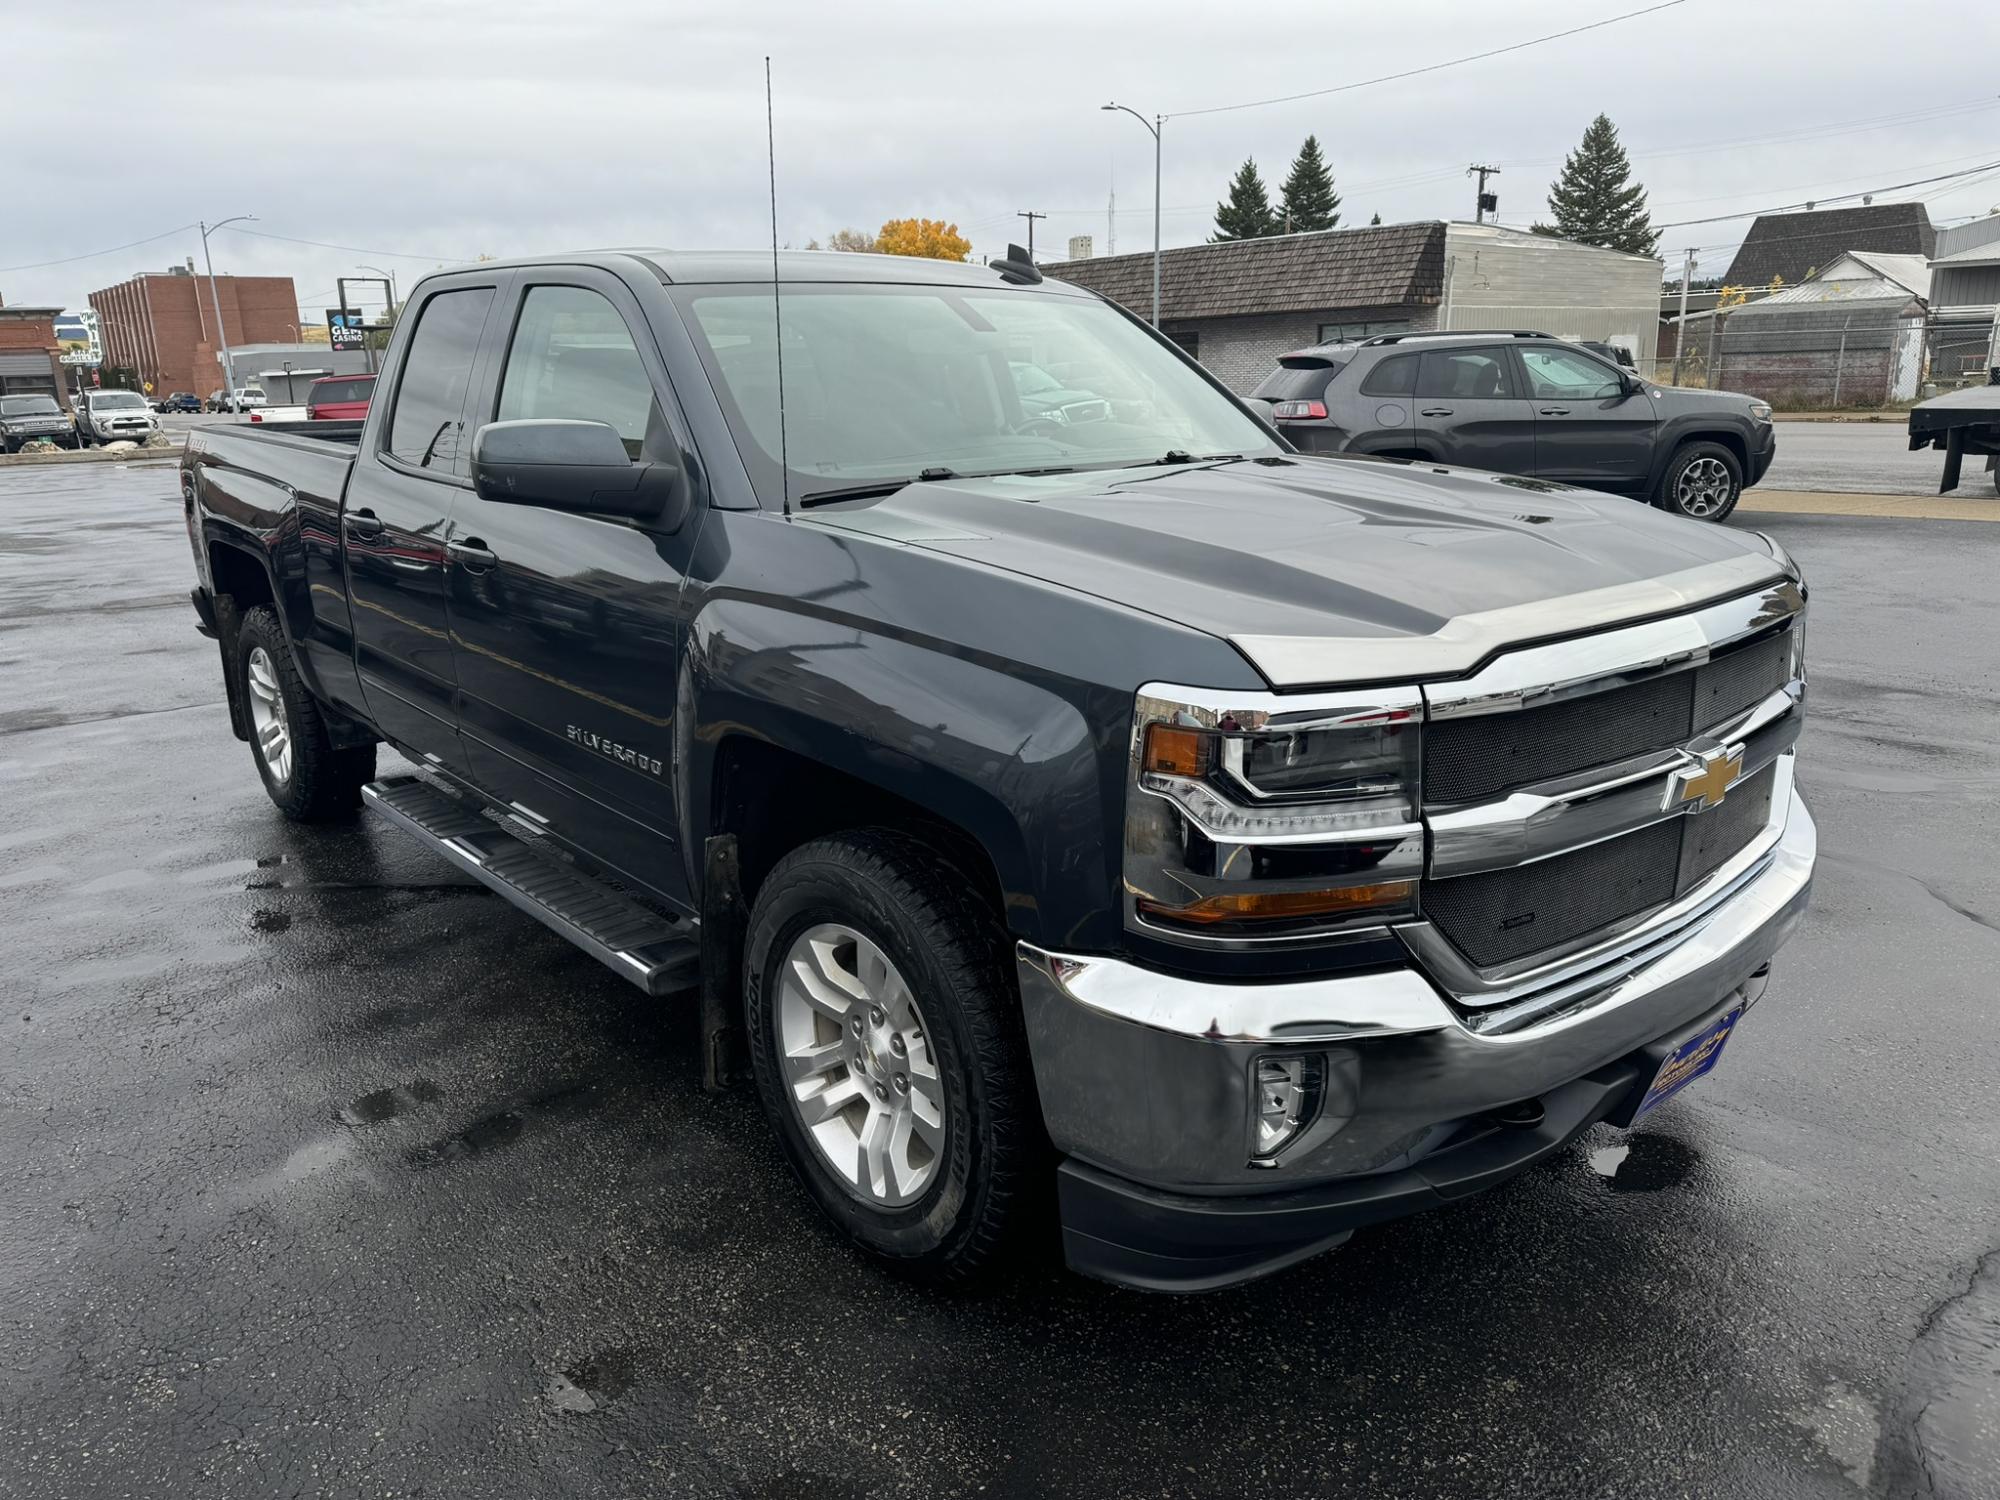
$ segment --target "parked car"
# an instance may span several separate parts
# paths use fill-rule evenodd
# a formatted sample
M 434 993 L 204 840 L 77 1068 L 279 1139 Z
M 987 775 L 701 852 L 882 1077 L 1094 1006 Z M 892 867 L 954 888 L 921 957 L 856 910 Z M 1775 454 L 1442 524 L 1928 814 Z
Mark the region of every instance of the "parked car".
M 367 374 L 324 377 L 314 381 L 308 390 L 305 411 L 307 420 L 360 420 L 366 416 L 374 388 L 376 375 Z
M 1578 346 L 1595 354 L 1601 358 L 1626 370 L 1636 372 L 1637 366 L 1633 354 L 1623 347 L 1605 342 L 1592 340 L 1577 340 Z
M 1308 452 L 1361 454 L 1447 464 L 1578 485 L 1649 501 L 1677 515 L 1717 523 L 1733 512 L 1743 488 L 1761 480 L 1775 455 L 1771 407 L 1749 396 L 1654 385 L 1574 344 L 1527 331 L 1393 334 L 1305 349 L 1280 357 L 1279 366 L 1254 392 L 1290 440 Z
M 187 392 L 172 392 L 157 402 L 157 409 L 163 413 L 199 413 L 202 409 L 202 402 L 194 394 Z
M 1071 1266 L 1127 1286 L 1199 1291 L 1279 1270 L 1371 1224 L 1493 1187 L 1605 1121 L 1628 1126 L 1723 1057 L 1808 902 L 1816 835 L 1793 774 L 1803 710 L 1804 585 L 1780 545 L 1542 479 L 1301 455 L 1138 319 L 1011 256 L 993 267 L 817 255 L 749 255 L 598 252 L 435 273 L 415 288 L 364 422 L 196 428 L 181 469 L 201 628 L 217 639 L 232 725 L 276 807 L 302 821 L 371 808 L 653 997 L 699 991 L 705 1072 L 719 1088 L 742 1060 L 803 1187 L 841 1231 L 895 1268 L 948 1281 L 976 1273 L 1055 1201 Z M 999 352 L 1068 374 L 1129 418 L 1057 425 L 1034 420 Z M 780 401 L 773 298 L 780 295 L 787 357 Z M 378 776 L 383 742 L 420 771 Z
M 25 443 L 39 439 L 47 439 L 63 447 L 76 448 L 80 442 L 74 420 L 51 395 L 0 395 L 0 452 L 17 453 Z
M 159 429 L 159 420 L 141 393 L 124 390 L 100 389 L 86 392 L 76 413 L 77 432 L 83 445 L 108 443 L 122 438 L 142 443 Z
M 230 390 L 212 391 L 206 401 L 210 412 L 246 412 L 266 404 L 265 394 L 260 387 L 248 386 Z

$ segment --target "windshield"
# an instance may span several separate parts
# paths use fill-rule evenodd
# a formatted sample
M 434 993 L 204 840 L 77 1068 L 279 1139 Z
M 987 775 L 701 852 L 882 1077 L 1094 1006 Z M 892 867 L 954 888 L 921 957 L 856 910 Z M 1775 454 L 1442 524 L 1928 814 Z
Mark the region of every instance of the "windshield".
M 17 417 L 24 416 L 41 416 L 60 415 L 60 408 L 52 397 L 43 396 L 0 398 L 0 415 Z
M 1279 453 L 1262 429 L 1185 362 L 1112 307 L 1092 299 L 1058 294 L 944 287 L 805 284 L 783 289 L 785 443 L 796 493 L 944 468 L 960 475 L 1152 462 L 1173 451 L 1195 456 Z M 780 443 L 772 293 L 768 286 L 697 287 L 675 290 L 746 459 L 760 488 L 778 483 Z M 1097 398 L 1057 410 L 1021 397 L 1036 387 Z
M 147 403 L 139 394 L 128 392 L 99 392 L 89 397 L 92 408 L 111 410 L 136 409 L 144 409 Z

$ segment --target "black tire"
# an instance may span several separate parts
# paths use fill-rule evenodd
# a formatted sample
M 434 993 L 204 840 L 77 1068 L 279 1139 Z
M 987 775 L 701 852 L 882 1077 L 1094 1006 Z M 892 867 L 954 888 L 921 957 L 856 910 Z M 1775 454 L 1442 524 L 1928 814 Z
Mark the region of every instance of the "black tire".
M 1671 514 L 1716 524 L 1726 519 L 1737 506 L 1743 487 L 1742 465 L 1728 448 L 1715 442 L 1690 441 L 1676 449 L 1666 467 L 1653 503 Z M 1713 482 L 1705 486 L 1689 475 L 1692 469 L 1699 475 L 1705 465 L 1719 465 L 1727 493 L 1717 497 Z M 1712 476 L 1715 470 L 1705 470 Z
M 747 1034 L 757 1089 L 791 1166 L 829 1219 L 857 1244 L 900 1273 L 937 1283 L 974 1280 L 1021 1227 L 1043 1146 L 1005 931 L 966 878 L 924 845 L 895 831 L 864 830 L 809 842 L 780 861 L 759 888 L 748 922 L 744 971 Z M 833 1171 L 801 1119 L 780 1061 L 779 973 L 800 934 L 826 921 L 850 926 L 876 943 L 902 975 L 922 1015 L 924 1035 L 944 1091 L 945 1142 L 925 1191 L 903 1208 L 865 1202 Z
M 349 815 L 359 806 L 361 786 L 374 779 L 376 766 L 375 745 L 339 749 L 332 744 L 321 709 L 300 678 L 287 635 L 273 609 L 260 605 L 243 614 L 235 651 L 236 688 L 244 704 L 253 758 L 272 802 L 290 819 L 301 822 L 327 821 Z M 252 657 L 259 650 L 270 663 L 288 732 L 291 760 L 287 774 L 280 776 L 269 763 L 249 708 L 253 698 L 250 668 Z

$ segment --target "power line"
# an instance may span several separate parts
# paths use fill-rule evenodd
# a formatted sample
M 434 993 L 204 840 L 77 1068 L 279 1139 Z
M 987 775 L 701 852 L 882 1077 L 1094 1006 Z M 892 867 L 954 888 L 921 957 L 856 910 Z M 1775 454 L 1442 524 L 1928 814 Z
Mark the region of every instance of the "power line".
M 1662 230 L 1725 222 L 1750 217 L 1808 209 L 1823 203 L 1839 203 L 1849 199 L 1888 193 L 1974 175 L 2000 168 L 2000 161 L 1990 161 L 1981 165 L 1931 177 L 1896 184 L 1783 205 L 1750 210 L 1686 221 L 1680 221 L 1652 226 L 1657 230 Z
M 362 253 L 397 258 L 426 260 L 434 263 L 473 259 L 469 257 L 442 256 L 437 254 L 390 251 L 384 249 L 337 244 L 230 226 L 228 232 L 284 242 L 352 253 Z
M 167 231 L 106 249 L 40 262 L 0 267 L 0 274 L 63 265 L 111 254 L 161 240 L 197 228 L 193 222 Z
M 1321 97 L 1430 73 L 1515 52 L 1546 43 L 1591 31 L 1681 5 L 1685 0 L 1664 0 L 1645 8 L 1480 53 L 1368 79 L 1291 95 L 1179 112 L 1167 118 L 1180 118 L 1234 111 Z

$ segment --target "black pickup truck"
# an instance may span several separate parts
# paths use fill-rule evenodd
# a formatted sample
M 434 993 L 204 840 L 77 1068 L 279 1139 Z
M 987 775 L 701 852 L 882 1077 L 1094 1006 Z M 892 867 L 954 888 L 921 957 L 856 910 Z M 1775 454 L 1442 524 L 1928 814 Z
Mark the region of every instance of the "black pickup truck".
M 654 996 L 697 991 L 710 1079 L 743 1059 L 804 1186 L 851 1238 L 899 1268 L 950 1280 L 991 1264 L 1053 1182 L 1070 1265 L 1134 1287 L 1201 1290 L 1276 1270 L 1374 1223 L 1494 1185 L 1602 1120 L 1625 1125 L 1711 1068 L 1806 906 L 1816 838 L 1792 774 L 1803 705 L 1804 585 L 1776 543 L 1539 479 L 1298 452 L 1141 321 L 1012 257 L 987 267 L 850 255 L 738 256 L 621 251 L 469 268 L 426 278 L 400 321 L 365 423 L 197 429 L 180 470 L 202 628 L 218 640 L 233 726 L 287 816 L 325 819 L 366 803 Z M 1058 407 L 1022 401 L 1023 365 L 1077 394 Z

